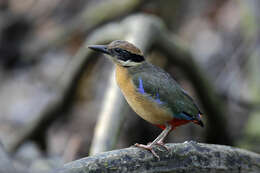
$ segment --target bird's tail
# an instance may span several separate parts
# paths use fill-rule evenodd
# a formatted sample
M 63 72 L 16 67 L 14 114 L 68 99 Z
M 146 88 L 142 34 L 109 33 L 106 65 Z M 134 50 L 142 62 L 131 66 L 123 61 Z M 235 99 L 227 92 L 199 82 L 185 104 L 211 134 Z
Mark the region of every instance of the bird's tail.
M 201 119 L 202 118 L 202 114 L 200 112 L 195 119 L 196 120 L 193 120 L 194 123 L 200 125 L 202 127 L 204 127 L 204 124 Z

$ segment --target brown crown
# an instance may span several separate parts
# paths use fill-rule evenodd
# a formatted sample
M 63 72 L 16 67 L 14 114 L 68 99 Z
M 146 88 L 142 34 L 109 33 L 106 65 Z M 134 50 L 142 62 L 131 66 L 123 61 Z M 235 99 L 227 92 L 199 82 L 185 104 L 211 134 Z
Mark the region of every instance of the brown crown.
M 139 49 L 131 43 L 127 42 L 128 41 L 117 40 L 112 42 L 108 45 L 108 49 L 121 48 L 121 49 L 129 51 L 131 53 L 138 55 L 143 56 L 143 54 L 140 49 Z

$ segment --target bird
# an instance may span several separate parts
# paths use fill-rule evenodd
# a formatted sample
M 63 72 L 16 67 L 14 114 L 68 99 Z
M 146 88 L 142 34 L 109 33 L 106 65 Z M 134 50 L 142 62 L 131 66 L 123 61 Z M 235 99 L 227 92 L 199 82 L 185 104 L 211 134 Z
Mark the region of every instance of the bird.
M 164 143 L 164 140 L 172 130 L 179 126 L 192 122 L 203 127 L 204 125 L 202 121 L 202 113 L 192 97 L 164 70 L 148 62 L 141 50 L 131 43 L 123 40 L 116 40 L 106 45 L 91 45 L 87 47 L 93 50 L 108 55 L 108 57 L 115 65 L 115 75 L 116 81 L 130 107 L 142 118 L 160 128 L 163 130 L 154 141 L 151 142 L 146 145 L 136 143 L 134 146 L 148 150 L 156 157 L 159 158 L 158 154 L 154 151 L 153 147 L 157 145 L 161 146 L 168 150 Z

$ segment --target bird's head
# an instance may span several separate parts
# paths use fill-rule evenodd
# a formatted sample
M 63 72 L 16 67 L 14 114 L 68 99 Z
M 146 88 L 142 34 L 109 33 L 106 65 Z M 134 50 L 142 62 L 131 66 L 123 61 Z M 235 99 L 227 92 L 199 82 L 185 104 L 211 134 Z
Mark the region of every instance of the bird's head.
M 135 46 L 132 44 L 126 41 L 116 40 L 107 45 L 92 45 L 87 47 L 91 49 L 109 55 L 110 59 L 112 59 L 113 62 L 124 67 L 130 67 L 139 65 L 146 61 L 145 60 L 145 59 L 142 52 Z

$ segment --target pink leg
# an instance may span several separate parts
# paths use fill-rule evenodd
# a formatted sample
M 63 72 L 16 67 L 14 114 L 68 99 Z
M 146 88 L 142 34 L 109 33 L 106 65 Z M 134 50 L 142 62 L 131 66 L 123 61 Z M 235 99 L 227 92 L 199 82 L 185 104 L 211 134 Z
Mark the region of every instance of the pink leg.
M 169 151 L 169 148 L 166 146 L 165 146 L 164 142 L 158 141 L 155 145 L 161 146 L 162 147 L 166 150 Z
M 166 124 L 166 127 L 156 139 L 152 142 L 146 145 L 140 144 L 135 144 L 136 147 L 143 148 L 150 151 L 153 155 L 159 159 L 159 157 L 155 152 L 152 147 L 155 145 L 158 145 L 163 147 L 168 150 L 168 148 L 164 145 L 163 141 L 165 138 L 169 133 L 172 129 L 172 126 L 168 124 Z
M 141 148 L 145 149 L 151 152 L 153 155 L 159 159 L 160 159 L 159 155 L 155 153 L 155 152 L 152 147 L 154 147 L 150 144 L 146 145 L 136 143 L 135 146 Z

